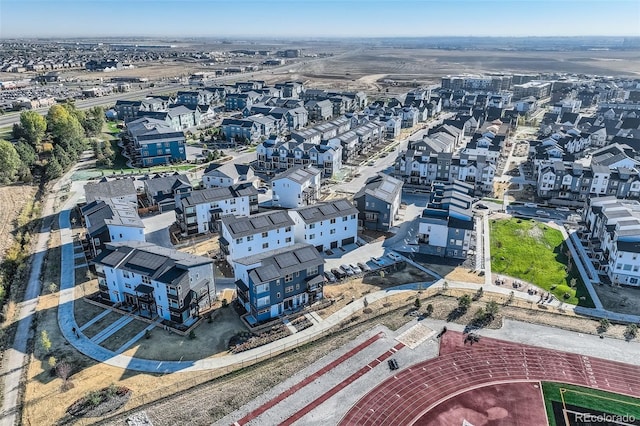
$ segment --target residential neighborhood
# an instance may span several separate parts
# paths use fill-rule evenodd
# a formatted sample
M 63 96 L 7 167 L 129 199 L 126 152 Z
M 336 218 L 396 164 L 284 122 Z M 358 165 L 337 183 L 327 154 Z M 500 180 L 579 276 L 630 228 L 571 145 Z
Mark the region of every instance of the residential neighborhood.
M 0 42 L 0 161 L 0 302 L 3 306 L 2 411 L 0 425 L 39 424 L 172 425 L 176 424 L 325 425 L 635 424 L 640 416 L 640 341 L 640 119 L 639 36 L 620 11 L 614 19 L 603 1 L 581 5 L 600 21 L 560 3 L 554 7 L 570 37 L 555 35 L 560 23 L 532 2 L 529 23 L 501 17 L 512 4 L 480 2 L 466 13 L 438 1 L 402 8 L 386 0 L 353 16 L 354 5 L 330 2 L 280 6 L 163 2 L 158 10 L 133 0 L 125 14 L 89 3 L 75 11 L 86 23 L 66 19 L 70 32 L 51 38 L 29 24 L 19 33 L 15 24 L 30 14 L 46 30 L 43 12 L 10 2 Z M 585 36 L 576 26 L 597 34 L 615 19 L 631 35 Z M 432 29 L 456 36 L 420 36 L 426 15 Z M 379 36 L 371 37 L 358 26 L 368 15 Z M 523 25 L 532 36 L 503 36 L 513 25 Z M 94 28 L 97 33 L 71 37 L 73 27 Z M 488 22 L 484 37 L 470 22 Z M 333 14 L 318 33 L 315 21 Z M 459 36 L 461 27 L 472 28 L 470 36 Z

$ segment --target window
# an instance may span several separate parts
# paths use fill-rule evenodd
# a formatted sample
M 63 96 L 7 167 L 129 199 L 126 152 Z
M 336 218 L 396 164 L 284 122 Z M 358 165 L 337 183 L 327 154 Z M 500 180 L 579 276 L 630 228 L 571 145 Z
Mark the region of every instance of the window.
M 292 286 L 289 286 L 285 287 L 285 294 L 293 292 L 294 287 Z
M 131 285 L 127 283 L 125 283 L 125 287 L 131 289 Z
M 236 203 L 236 199 L 234 198 L 233 198 L 230 200 L 230 204 L 233 205 L 237 204 Z
M 291 230 L 291 226 L 287 226 L 285 229 L 285 232 L 290 232 Z
M 295 287 L 297 291 L 298 290 L 300 289 L 300 285 L 298 282 Z
M 286 274 L 284 278 L 284 282 L 287 283 L 293 281 L 293 274 Z
M 286 243 L 290 243 L 292 239 L 290 238 L 292 237 L 287 237 L 285 240 Z
M 345 215 L 342 219 L 343 222 L 348 220 L 348 217 L 346 216 Z
M 239 238 L 235 240 L 236 244 L 242 244 L 243 240 L 243 238 Z
M 258 307 L 259 308 L 270 304 L 270 297 L 268 296 L 264 296 L 266 297 L 258 298 L 256 302 L 256 307 Z
M 353 213 L 351 216 L 351 219 L 355 219 L 356 217 L 355 213 L 354 215 Z
M 318 274 L 318 267 L 316 266 L 317 267 L 308 268 L 307 271 L 307 276 L 310 276 Z
M 142 276 L 142 283 L 147 284 L 151 284 L 151 281 L 149 277 L 147 276 Z
M 262 246 L 263 249 L 267 249 L 269 246 L 269 244 L 267 243 L 263 243 Z
M 179 304 L 176 300 L 170 299 L 169 300 L 169 306 L 172 308 L 179 308 Z
M 315 223 L 313 223 L 309 225 L 308 228 L 311 229 L 315 229 Z
M 276 298 L 279 298 L 277 299 L 281 298 L 281 293 L 279 292 L 276 293 Z
M 330 221 L 330 224 L 334 224 L 336 223 L 336 219 L 334 218 L 333 217 Z
M 267 238 L 268 236 L 268 232 L 262 232 L 261 236 L 263 237 L 261 238 Z
M 315 239 L 315 234 L 310 234 L 309 237 L 310 240 Z
M 330 232 L 331 236 L 332 235 L 336 233 L 336 230 L 335 229 L 331 229 Z
M 129 272 L 125 271 L 123 271 L 123 277 L 126 278 L 130 278 L 130 276 Z

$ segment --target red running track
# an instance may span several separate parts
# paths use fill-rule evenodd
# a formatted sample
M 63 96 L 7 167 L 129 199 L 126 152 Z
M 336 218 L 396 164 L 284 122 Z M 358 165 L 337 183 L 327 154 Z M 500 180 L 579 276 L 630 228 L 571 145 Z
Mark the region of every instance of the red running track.
M 383 337 L 384 337 L 384 333 L 378 333 L 325 366 L 313 374 L 309 376 L 286 391 L 257 408 L 233 424 L 238 425 L 242 425 L 247 423 L 270 409 L 282 401 L 295 393 L 329 371 Z
M 471 346 L 459 347 L 457 351 L 446 353 L 434 359 L 416 364 L 388 379 L 362 398 L 341 420 L 340 425 L 412 425 L 427 412 L 442 402 L 468 390 L 494 384 L 524 381 L 555 381 L 640 397 L 640 367 L 592 357 L 512 343 L 483 337 L 481 341 Z M 461 337 L 460 333 L 448 332 L 449 337 Z

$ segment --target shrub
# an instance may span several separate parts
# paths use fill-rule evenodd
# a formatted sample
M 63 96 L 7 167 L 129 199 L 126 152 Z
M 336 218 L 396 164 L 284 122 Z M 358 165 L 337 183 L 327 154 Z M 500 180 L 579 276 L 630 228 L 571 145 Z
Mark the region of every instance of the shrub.
M 194 330 L 191 330 L 188 335 L 189 339 L 193 339 L 192 340 L 196 338 L 196 336 Z
M 145 329 L 145 335 L 144 333 L 145 339 L 150 339 L 151 337 L 151 331 L 147 329 L 146 331 Z
M 422 308 L 421 307 L 421 301 L 419 297 L 416 297 L 414 304 L 414 306 L 418 309 Z
M 56 283 L 52 282 L 50 282 L 47 288 L 48 288 L 49 293 L 53 294 L 54 293 L 58 291 L 58 287 Z
M 429 316 L 431 316 L 433 312 L 434 309 L 432 304 L 428 304 L 426 307 L 426 314 Z
M 40 341 L 40 345 L 42 349 L 45 354 L 49 352 L 51 348 L 52 344 L 48 336 L 48 334 L 46 330 L 41 331 Z
M 228 306 L 228 302 L 227 299 L 222 299 L 221 303 L 223 308 L 227 307 Z
M 602 318 L 601 320 L 600 318 L 599 324 L 598 331 L 602 333 L 602 332 L 606 332 L 610 327 L 610 321 L 606 318 Z

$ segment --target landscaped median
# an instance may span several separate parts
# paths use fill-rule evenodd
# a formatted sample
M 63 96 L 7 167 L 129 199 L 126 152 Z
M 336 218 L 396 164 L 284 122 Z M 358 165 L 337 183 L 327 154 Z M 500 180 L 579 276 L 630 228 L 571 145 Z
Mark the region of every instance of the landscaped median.
M 594 307 L 593 302 L 572 260 L 568 255 L 568 251 L 561 232 L 544 223 L 533 220 L 511 218 L 513 219 L 494 219 L 490 221 L 491 257 L 491 266 L 494 273 L 509 276 L 529 282 L 552 293 L 561 301 L 571 304 L 587 307 Z

